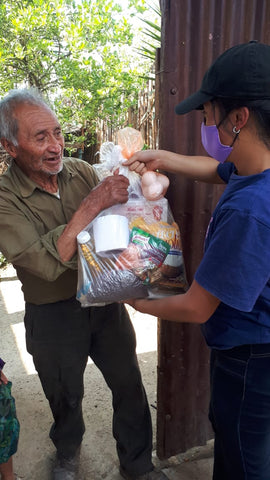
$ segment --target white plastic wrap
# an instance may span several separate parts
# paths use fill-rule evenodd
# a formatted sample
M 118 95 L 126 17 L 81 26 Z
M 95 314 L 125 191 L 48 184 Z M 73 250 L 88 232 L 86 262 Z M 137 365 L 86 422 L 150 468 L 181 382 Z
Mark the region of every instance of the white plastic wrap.
M 130 195 L 141 196 L 141 181 L 140 176 L 136 172 L 132 171 L 127 167 L 122 165 L 123 161 L 124 161 L 137 151 L 142 149 L 143 145 L 143 141 L 140 132 L 130 127 L 126 127 L 118 132 L 118 144 L 116 145 L 112 142 L 104 142 L 101 146 L 99 154 L 101 162 L 93 165 L 97 173 L 100 180 L 101 180 L 107 176 L 113 174 L 117 169 L 120 174 L 125 176 L 130 180 L 129 191 Z

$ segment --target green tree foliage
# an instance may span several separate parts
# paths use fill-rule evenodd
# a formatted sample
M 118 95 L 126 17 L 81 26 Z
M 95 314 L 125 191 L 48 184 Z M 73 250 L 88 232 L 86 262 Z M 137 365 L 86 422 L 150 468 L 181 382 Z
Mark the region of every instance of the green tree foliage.
M 133 33 L 128 20 L 123 14 L 121 4 L 114 0 L 26 0 L 6 0 L 0 3 L 0 97 L 10 89 L 25 85 L 36 87 L 44 93 L 53 105 L 61 121 L 67 124 L 85 125 L 90 133 L 95 131 L 96 122 L 99 117 L 108 120 L 115 126 L 121 125 L 125 111 L 136 99 L 136 93 L 141 86 L 142 78 L 136 67 L 130 63 L 130 56 L 120 54 L 126 49 L 130 48 Z M 145 0 L 125 0 L 134 15 L 145 10 Z
M 141 46 L 137 49 L 143 57 L 145 57 L 153 62 L 155 61 L 156 53 L 156 49 L 160 47 L 161 43 L 161 12 L 158 4 L 158 0 L 154 1 L 156 2 L 151 3 L 150 1 L 147 5 L 149 12 L 153 14 L 151 20 L 148 18 L 140 18 L 144 25 L 144 27 L 142 30 L 143 37 L 145 37 L 145 40 Z

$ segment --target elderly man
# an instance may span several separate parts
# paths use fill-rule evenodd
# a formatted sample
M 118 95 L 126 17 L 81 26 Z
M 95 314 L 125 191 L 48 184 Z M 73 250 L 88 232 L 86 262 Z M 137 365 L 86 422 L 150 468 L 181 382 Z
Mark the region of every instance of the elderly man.
M 71 480 L 76 478 L 80 448 L 85 428 L 82 414 L 83 376 L 89 355 L 101 371 L 112 392 L 113 402 L 113 431 L 120 463 L 120 473 L 124 479 L 165 479 L 164 473 L 155 471 L 151 460 L 152 442 L 151 418 L 135 352 L 136 342 L 134 331 L 125 307 L 121 304 L 111 304 L 101 307 L 82 308 L 76 298 L 77 276 L 77 234 L 104 209 L 128 199 L 128 180 L 122 175 L 111 176 L 99 183 L 93 168 L 82 160 L 63 158 L 64 140 L 60 125 L 54 113 L 34 89 L 12 90 L 0 103 L 0 136 L 2 145 L 13 159 L 8 171 L 0 178 L 0 250 L 14 266 L 21 282 L 25 300 L 25 320 L 27 349 L 31 354 L 45 394 L 49 402 L 54 421 L 50 431 L 50 436 L 57 450 L 57 459 L 53 474 L 54 480 Z

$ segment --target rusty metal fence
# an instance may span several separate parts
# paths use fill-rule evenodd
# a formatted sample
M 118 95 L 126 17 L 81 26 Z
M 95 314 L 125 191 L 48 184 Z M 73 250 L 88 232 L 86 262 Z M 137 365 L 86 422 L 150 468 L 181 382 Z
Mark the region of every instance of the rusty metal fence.
M 159 87 L 160 148 L 191 155 L 204 153 L 200 139 L 200 124 L 202 120 L 200 113 L 195 112 L 179 117 L 175 115 L 174 110 L 176 104 L 199 88 L 204 73 L 216 57 L 229 47 L 254 39 L 270 44 L 270 0 L 160 0 L 162 15 L 162 37 L 160 57 L 160 66 L 157 72 Z M 157 432 L 157 453 L 160 458 L 167 458 L 196 445 L 203 445 L 212 434 L 207 416 L 209 395 L 208 350 L 197 325 L 180 324 L 161 320 L 159 324 L 158 381 Z M 213 209 L 221 193 L 221 188 L 185 179 L 178 175 L 170 175 L 171 182 L 168 196 L 174 216 L 180 227 L 185 261 L 188 278 L 191 282 L 202 255 L 205 232 Z

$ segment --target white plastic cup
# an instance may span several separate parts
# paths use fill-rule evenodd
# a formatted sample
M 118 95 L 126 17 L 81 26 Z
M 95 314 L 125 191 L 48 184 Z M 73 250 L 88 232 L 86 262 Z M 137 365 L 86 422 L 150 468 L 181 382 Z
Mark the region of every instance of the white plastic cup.
M 128 218 L 122 215 L 107 215 L 97 218 L 93 223 L 93 230 L 95 245 L 95 252 L 101 256 L 108 256 L 119 253 L 123 250 L 127 248 L 129 241 L 129 235 Z

